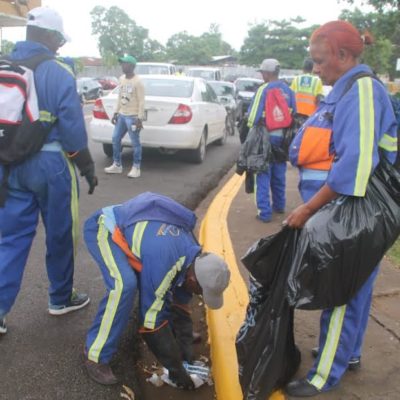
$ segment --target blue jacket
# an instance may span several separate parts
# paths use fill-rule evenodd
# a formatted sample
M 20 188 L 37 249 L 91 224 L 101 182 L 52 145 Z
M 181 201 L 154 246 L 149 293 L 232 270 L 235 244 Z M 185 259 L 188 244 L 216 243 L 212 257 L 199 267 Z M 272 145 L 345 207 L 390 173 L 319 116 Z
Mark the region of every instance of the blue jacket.
M 57 119 L 47 139 L 47 142 L 57 141 L 61 143 L 63 150 L 67 152 L 76 152 L 88 147 L 87 134 L 82 109 L 77 91 L 75 78 L 69 66 L 57 60 L 48 60 L 40 64 L 35 71 L 35 83 L 38 100 L 39 109 L 41 113 L 41 119 Z M 16 60 L 23 60 L 44 53 L 51 56 L 55 56 L 48 48 L 39 43 L 31 41 L 23 41 L 17 43 L 11 54 L 11 59 Z

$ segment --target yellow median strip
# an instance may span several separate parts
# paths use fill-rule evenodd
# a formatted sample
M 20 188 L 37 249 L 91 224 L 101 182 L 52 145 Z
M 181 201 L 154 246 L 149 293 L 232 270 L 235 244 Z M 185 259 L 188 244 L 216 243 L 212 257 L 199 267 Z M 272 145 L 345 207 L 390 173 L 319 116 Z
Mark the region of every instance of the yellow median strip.
M 200 241 L 204 251 L 214 252 L 225 259 L 231 271 L 231 281 L 224 294 L 224 306 L 219 310 L 213 310 L 207 309 L 207 319 L 211 351 L 212 369 L 217 400 L 242 400 L 243 396 L 238 378 L 238 365 L 236 355 L 235 343 L 236 335 L 244 319 L 248 300 L 247 288 L 237 266 L 235 255 L 229 233 L 227 222 L 228 212 L 231 204 L 243 183 L 244 177 L 235 174 L 226 184 L 213 200 L 202 222 L 200 229 Z M 281 400 L 286 398 L 281 392 L 276 392 L 271 396 L 271 400 Z

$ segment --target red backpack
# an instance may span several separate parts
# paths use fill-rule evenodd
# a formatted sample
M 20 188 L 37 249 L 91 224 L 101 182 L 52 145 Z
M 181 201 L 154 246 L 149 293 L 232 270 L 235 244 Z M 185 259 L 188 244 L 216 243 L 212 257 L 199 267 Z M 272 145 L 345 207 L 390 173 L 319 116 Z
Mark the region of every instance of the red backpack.
M 274 88 L 267 91 L 267 95 L 265 105 L 265 114 L 266 126 L 269 131 L 290 127 L 292 123 L 292 117 L 286 100 L 279 88 Z

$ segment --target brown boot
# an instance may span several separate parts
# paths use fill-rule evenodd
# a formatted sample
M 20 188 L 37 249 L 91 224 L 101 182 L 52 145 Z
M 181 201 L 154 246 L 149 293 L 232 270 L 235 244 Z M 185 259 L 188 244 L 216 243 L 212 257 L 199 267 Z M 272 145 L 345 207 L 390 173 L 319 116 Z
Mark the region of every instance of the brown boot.
M 90 378 L 96 382 L 103 385 L 113 385 L 119 382 L 113 373 L 111 368 L 108 364 L 104 364 L 96 363 L 90 360 L 85 359 L 84 364 L 87 372 Z

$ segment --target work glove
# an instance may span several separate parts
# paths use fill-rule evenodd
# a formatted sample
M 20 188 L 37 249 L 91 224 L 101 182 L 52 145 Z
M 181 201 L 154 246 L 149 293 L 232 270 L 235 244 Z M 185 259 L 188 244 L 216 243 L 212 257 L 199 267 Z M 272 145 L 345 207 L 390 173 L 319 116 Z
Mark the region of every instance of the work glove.
M 143 127 L 143 123 L 141 119 L 137 118 L 136 119 L 136 126 L 138 130 L 142 129 Z
M 93 194 L 95 188 L 98 184 L 98 179 L 95 173 L 95 166 L 88 148 L 86 148 L 70 156 L 70 158 L 75 164 L 79 170 L 81 176 L 84 176 L 89 186 L 88 194 Z
M 117 122 L 119 114 L 118 113 L 114 113 L 113 117 L 111 118 L 111 122 L 114 126 Z
M 142 336 L 150 349 L 164 367 L 168 369 L 170 380 L 178 386 L 176 387 L 186 390 L 191 390 L 196 389 L 191 378 L 187 373 L 183 366 L 183 362 L 180 356 L 179 348 L 169 325 L 167 324 L 154 331 L 146 332 L 142 332 Z
M 171 308 L 171 321 L 172 329 L 181 352 L 184 361 L 186 361 L 190 363 L 194 363 L 193 352 L 193 322 L 189 311 L 179 305 L 173 304 Z

